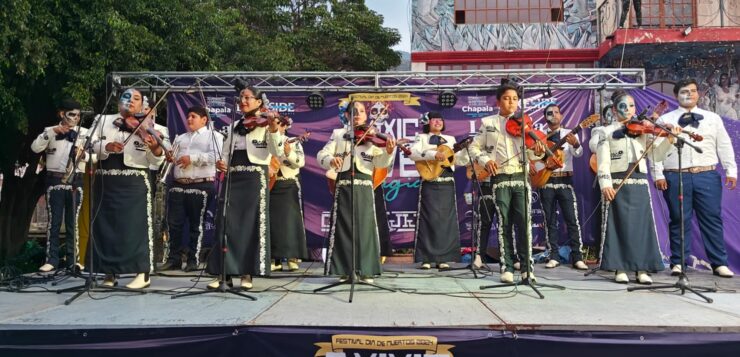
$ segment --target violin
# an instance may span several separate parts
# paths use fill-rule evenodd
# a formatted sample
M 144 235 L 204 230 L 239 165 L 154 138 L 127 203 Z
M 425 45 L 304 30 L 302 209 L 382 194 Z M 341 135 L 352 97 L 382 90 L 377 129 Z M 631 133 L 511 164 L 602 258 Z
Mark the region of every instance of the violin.
M 656 126 L 648 121 L 629 121 L 625 126 L 627 135 L 634 136 L 638 136 L 644 134 L 650 134 L 656 136 L 662 137 L 666 137 L 671 134 L 661 128 Z M 703 140 L 703 136 L 700 135 L 687 130 L 682 130 L 682 132 L 686 134 L 694 141 L 698 142 Z
M 541 131 L 532 129 L 533 120 L 525 113 L 522 118 L 518 118 L 516 114 L 507 120 L 505 129 L 507 133 L 515 137 L 521 137 L 522 133 L 522 126 L 523 124 L 526 135 L 524 138 L 527 149 L 532 149 L 537 141 L 545 143 L 547 139 L 547 135 Z
M 390 137 L 387 135 L 378 132 L 373 128 L 369 128 L 365 126 L 356 126 L 354 132 L 354 139 L 356 145 L 362 145 L 366 143 L 370 143 L 375 146 L 385 148 Z M 410 149 L 406 147 L 401 145 L 397 145 L 400 150 L 406 155 L 410 155 L 411 153 Z
M 242 122 L 245 127 L 249 130 L 251 130 L 257 127 L 264 127 L 268 126 L 271 121 L 276 118 L 279 119 L 279 124 L 284 126 L 286 125 L 290 125 L 291 119 L 287 116 L 278 114 L 280 113 L 272 111 L 265 110 L 258 110 L 254 115 L 244 118 Z

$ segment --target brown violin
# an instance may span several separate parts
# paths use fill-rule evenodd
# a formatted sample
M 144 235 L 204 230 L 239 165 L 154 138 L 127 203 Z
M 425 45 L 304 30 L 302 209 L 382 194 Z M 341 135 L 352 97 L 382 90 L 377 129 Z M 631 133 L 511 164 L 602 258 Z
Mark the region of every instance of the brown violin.
M 289 124 L 290 126 L 291 120 L 288 116 L 282 115 L 276 112 L 272 111 L 264 110 L 260 110 L 255 113 L 256 115 L 251 116 L 243 118 L 242 124 L 248 129 L 253 129 L 257 127 L 264 127 L 268 126 L 271 121 L 276 118 L 279 119 L 279 124 L 284 126 Z

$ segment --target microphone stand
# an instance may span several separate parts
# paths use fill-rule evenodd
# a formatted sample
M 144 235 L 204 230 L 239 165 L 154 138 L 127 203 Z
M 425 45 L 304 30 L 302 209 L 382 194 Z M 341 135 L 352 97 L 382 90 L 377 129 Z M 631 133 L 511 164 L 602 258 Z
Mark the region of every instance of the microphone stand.
M 89 259 L 88 272 L 85 283 L 74 287 L 56 290 L 57 294 L 68 292 L 77 292 L 72 296 L 64 301 L 64 305 L 69 305 L 84 293 L 90 293 L 93 291 L 118 291 L 133 292 L 141 294 L 146 294 L 146 290 L 130 289 L 121 287 L 98 285 L 95 276 L 94 265 L 95 243 L 93 227 L 94 213 L 94 180 L 93 161 L 92 157 L 93 153 L 93 145 L 92 138 L 94 133 L 100 128 L 101 134 L 103 126 L 100 122 L 106 120 L 100 113 L 91 128 L 83 146 L 83 150 L 87 152 L 88 158 L 86 168 L 86 172 L 89 178 L 90 186 L 88 212 L 89 210 L 88 231 L 88 247 L 87 245 Z M 103 108 L 100 112 L 102 113 L 108 106 L 112 98 L 114 93 L 111 92 Z M 99 145 L 103 145 L 101 139 Z
M 251 295 L 243 293 L 237 288 L 231 288 L 227 289 L 227 285 L 226 281 L 227 277 L 225 265 L 226 253 L 228 250 L 228 235 L 227 231 L 228 217 L 226 213 L 229 207 L 230 201 L 231 177 L 230 168 L 233 161 L 233 155 L 235 147 L 236 135 L 233 128 L 237 125 L 242 125 L 241 121 L 236 123 L 236 112 L 238 101 L 235 99 L 234 106 L 232 113 L 232 122 L 229 128 L 228 134 L 231 139 L 229 150 L 229 162 L 227 165 L 224 179 L 223 194 L 219 196 L 221 204 L 220 214 L 218 218 L 219 227 L 222 227 L 219 237 L 221 245 L 221 263 L 219 279 L 220 280 L 219 287 L 214 290 L 207 290 L 192 292 L 188 292 L 172 295 L 170 299 L 175 299 L 181 297 L 201 295 L 213 293 L 228 293 L 249 299 L 256 302 L 257 298 Z
M 338 286 L 350 284 L 350 292 L 348 302 L 352 304 L 355 285 L 357 284 L 369 286 L 388 291 L 395 292 L 395 290 L 362 280 L 357 278 L 356 267 L 356 247 L 357 235 L 355 231 L 355 202 L 354 198 L 355 188 L 354 184 L 355 176 L 355 148 L 358 146 L 355 143 L 355 126 L 354 122 L 355 112 L 354 101 L 350 101 L 350 105 L 351 117 L 347 120 L 350 125 L 349 141 L 351 142 L 351 151 L 349 156 L 350 162 L 350 212 L 351 242 L 351 271 L 348 280 L 334 283 L 315 289 L 314 293 L 329 289 Z M 336 189 L 334 195 L 338 194 Z M 379 261 L 379 257 L 375 258 Z M 372 120 L 371 124 L 375 123 Z M 339 212 L 334 213 L 339 215 Z
M 524 122 L 524 87 L 521 87 L 520 100 L 520 116 L 522 121 L 520 137 L 521 135 L 520 161 L 524 184 L 523 206 L 524 212 L 524 221 L 519 228 L 521 236 L 516 239 L 524 239 L 526 243 L 525 261 L 523 263 L 524 269 L 523 274 L 527 274 L 527 277 L 511 283 L 504 283 L 484 286 L 480 286 L 481 290 L 492 288 L 510 287 L 514 287 L 522 285 L 530 287 L 539 297 L 540 299 L 544 299 L 544 295 L 539 291 L 537 287 L 547 287 L 565 290 L 565 287 L 551 284 L 542 284 L 536 282 L 530 269 L 532 263 L 531 247 L 532 243 L 530 239 L 531 234 L 527 234 L 527 230 L 531 231 L 531 226 L 530 219 L 531 209 L 529 200 L 530 192 L 528 169 L 529 165 L 527 156 L 526 137 L 528 135 L 526 131 L 526 126 Z M 509 229 L 506 227 L 499 227 L 499 229 Z M 512 238 L 512 244 L 516 245 Z M 500 258 L 505 260 L 505 257 Z
M 681 271 L 676 282 L 672 284 L 661 284 L 649 286 L 628 287 L 626 291 L 647 290 L 678 289 L 683 296 L 687 290 L 695 294 L 703 299 L 708 303 L 712 303 L 713 299 L 702 294 L 701 292 L 716 292 L 718 289 L 700 286 L 692 286 L 686 273 L 685 252 L 684 248 L 685 246 L 684 211 L 682 171 L 682 151 L 684 144 L 687 145 L 699 153 L 703 152 L 700 148 L 693 144 L 674 134 L 664 126 L 652 120 L 650 120 L 654 125 L 668 133 L 676 139 L 676 143 L 672 144 L 676 147 L 678 156 L 678 197 L 680 217 L 680 246 L 681 252 L 680 256 L 681 262 Z

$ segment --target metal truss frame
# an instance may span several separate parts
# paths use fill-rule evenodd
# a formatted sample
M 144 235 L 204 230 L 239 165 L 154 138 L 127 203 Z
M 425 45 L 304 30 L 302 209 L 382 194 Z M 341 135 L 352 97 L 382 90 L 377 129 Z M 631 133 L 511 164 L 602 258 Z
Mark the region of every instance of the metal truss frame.
M 612 90 L 620 88 L 644 88 L 646 84 L 644 69 L 637 68 L 629 69 L 556 69 L 444 71 L 412 72 L 113 72 L 109 74 L 111 88 L 123 89 L 134 88 L 139 90 L 181 92 L 199 91 L 210 92 L 228 92 L 234 90 L 233 81 L 237 79 L 245 80 L 251 85 L 268 92 L 320 92 L 324 91 L 347 92 L 384 92 L 419 91 L 428 92 L 449 90 L 454 91 L 469 91 L 490 90 L 500 85 L 502 80 L 508 79 L 529 90 L 546 89 L 581 89 Z

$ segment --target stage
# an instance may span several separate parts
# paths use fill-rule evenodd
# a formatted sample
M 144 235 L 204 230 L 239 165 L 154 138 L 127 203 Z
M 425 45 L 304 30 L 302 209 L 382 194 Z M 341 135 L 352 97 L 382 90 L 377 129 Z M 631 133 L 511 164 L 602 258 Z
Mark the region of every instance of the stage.
M 471 355 L 497 345 L 516 355 L 555 345 L 561 346 L 553 355 L 595 350 L 602 354 L 660 350 L 709 355 L 723 351 L 736 351 L 740 343 L 740 300 L 736 292 L 740 287 L 740 279 L 722 279 L 704 271 L 689 270 L 691 283 L 715 287 L 720 291 L 708 294 L 715 301 L 709 304 L 692 294 L 681 295 L 673 290 L 657 292 L 626 292 L 627 285 L 615 284 L 609 279 L 614 275 L 603 271 L 584 278 L 583 272 L 563 266 L 551 270 L 537 264 L 535 273 L 540 283 L 564 285 L 565 290 L 542 288 L 545 299 L 539 299 L 528 286 L 480 291 L 479 286 L 498 283 L 498 273 L 476 279 L 467 271 L 426 271 L 398 265 L 384 265 L 386 273 L 374 283 L 398 290 L 394 293 L 357 285 L 352 303 L 348 303 L 349 285 L 318 293 L 312 291 L 337 279 L 321 276 L 323 270 L 319 263 L 303 263 L 299 272 L 276 272 L 270 279 L 256 278 L 250 294 L 258 299 L 251 301 L 229 294 L 212 294 L 171 300 L 172 295 L 195 285 L 194 291 L 205 288 L 207 277 L 196 283 L 195 276 L 176 273 L 166 276 L 154 276 L 147 294 L 99 292 L 84 295 L 67 306 L 63 303 L 72 293 L 57 294 L 52 291 L 82 283 L 77 279 L 69 279 L 55 286 L 50 284 L 34 285 L 17 292 L 0 292 L 0 350 L 3 356 L 55 354 L 51 350 L 66 350 L 78 355 L 123 355 L 136 351 L 171 355 L 202 350 L 211 356 L 226 355 L 240 346 L 254 352 L 240 355 L 333 355 L 344 340 L 336 336 L 340 334 L 358 335 L 366 342 L 359 355 L 371 355 L 369 351 L 379 347 L 378 336 L 426 336 L 455 347 L 449 350 L 454 355 Z M 652 275 L 656 283 L 673 283 L 677 280 L 666 271 Z M 334 345 L 334 352 L 320 354 L 318 344 Z M 123 286 L 130 278 L 119 280 Z M 396 351 L 388 348 L 374 351 Z M 353 350 L 345 345 L 345 352 Z

